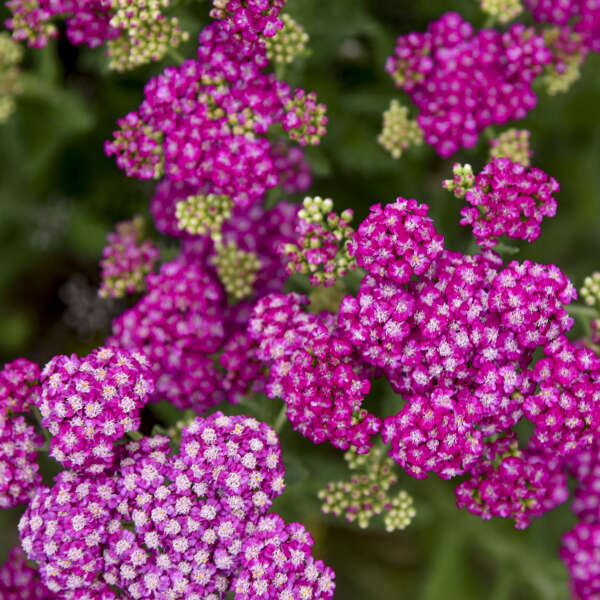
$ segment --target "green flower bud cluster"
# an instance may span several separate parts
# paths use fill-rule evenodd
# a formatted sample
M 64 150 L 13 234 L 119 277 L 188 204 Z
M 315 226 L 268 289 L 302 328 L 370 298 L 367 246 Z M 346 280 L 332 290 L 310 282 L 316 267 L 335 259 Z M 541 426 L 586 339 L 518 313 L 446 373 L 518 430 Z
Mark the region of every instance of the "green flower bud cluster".
M 583 300 L 588 306 L 600 309 L 600 272 L 594 272 L 593 274 L 585 278 L 580 293 Z
M 523 8 L 521 0 L 480 0 L 480 6 L 482 11 L 501 24 L 509 22 L 523 12 Z
M 453 166 L 453 179 L 444 180 L 442 183 L 442 187 L 448 191 L 453 193 L 459 199 L 464 198 L 467 191 L 473 187 L 475 179 L 471 165 L 468 164 L 462 165 L 456 162 Z
M 399 101 L 394 99 L 391 102 L 389 109 L 383 113 L 383 128 L 377 140 L 382 147 L 391 154 L 394 159 L 400 158 L 403 152 L 412 146 L 418 146 L 422 144 L 424 135 L 422 130 L 416 120 L 409 119 L 408 114 L 408 107 L 401 105 Z
M 265 38 L 266 50 L 267 57 L 273 62 L 278 65 L 283 65 L 292 63 L 296 57 L 306 53 L 306 45 L 309 39 L 309 35 L 305 31 L 302 26 L 298 23 L 288 14 L 282 14 L 280 17 L 283 22 L 283 28 L 277 32 L 275 36 Z
M 230 241 L 226 243 L 219 242 L 215 244 L 215 255 L 213 259 L 219 278 L 228 294 L 237 300 L 242 298 L 251 294 L 253 290 L 253 286 L 260 268 L 261 264 L 257 254 L 251 251 L 245 251 L 239 248 L 235 241 Z
M 318 495 L 319 499 L 323 500 L 322 513 L 343 516 L 349 522 L 356 522 L 360 528 L 367 528 L 374 516 L 384 514 L 384 525 L 387 532 L 406 528 L 410 523 L 416 514 L 411 497 L 403 490 L 397 493 L 389 492 L 398 481 L 393 472 L 394 461 L 385 456 L 384 447 L 375 447 L 366 455 L 358 455 L 351 449 L 344 455 L 350 469 L 357 472 L 347 481 L 330 482 Z
M 546 66 L 542 81 L 549 95 L 554 95 L 567 92 L 576 80 L 580 79 L 580 69 L 585 59 L 585 55 L 581 51 L 567 52 L 560 48 L 566 41 L 560 37 L 564 35 L 564 31 L 557 27 L 545 31 L 544 36 L 546 44 L 552 51 L 555 60 Z M 571 32 L 570 39 L 574 46 L 580 46 L 580 37 L 576 32 Z
M 209 195 L 194 195 L 188 196 L 186 200 L 177 202 L 176 207 L 176 217 L 178 221 L 178 228 L 194 235 L 210 235 L 215 242 L 221 240 L 221 229 L 223 222 L 230 218 L 232 213 L 233 201 L 229 196 L 225 195 L 207 194 Z
M 19 80 L 19 70 L 17 65 L 21 61 L 23 54 L 23 50 L 19 43 L 13 41 L 8 33 L 2 32 L 0 35 L 0 123 L 5 122 L 13 112 L 15 107 L 15 96 L 21 93 L 21 86 Z
M 113 0 L 112 3 L 115 13 L 110 22 L 111 26 L 123 31 L 120 36 L 108 42 L 109 68 L 119 71 L 130 70 L 147 63 L 160 60 L 165 56 L 169 49 L 177 47 L 180 43 L 189 39 L 189 34 L 181 30 L 177 17 L 167 17 L 160 11 L 169 6 L 169 0 Z
M 532 152 L 530 146 L 530 133 L 528 130 L 511 128 L 490 141 L 490 158 L 507 158 L 526 167 L 530 167 Z
M 286 244 L 283 249 L 289 260 L 287 268 L 290 273 L 296 273 L 307 274 L 313 286 L 323 285 L 327 287 L 332 286 L 338 278 L 344 276 L 348 270 L 352 270 L 357 267 L 356 260 L 348 254 L 348 244 L 355 232 L 350 225 L 353 218 L 353 211 L 349 209 L 345 210 L 339 215 L 333 212 L 333 200 L 319 197 L 306 197 L 303 202 L 303 207 L 298 213 L 298 220 L 295 232 L 299 240 L 298 244 Z

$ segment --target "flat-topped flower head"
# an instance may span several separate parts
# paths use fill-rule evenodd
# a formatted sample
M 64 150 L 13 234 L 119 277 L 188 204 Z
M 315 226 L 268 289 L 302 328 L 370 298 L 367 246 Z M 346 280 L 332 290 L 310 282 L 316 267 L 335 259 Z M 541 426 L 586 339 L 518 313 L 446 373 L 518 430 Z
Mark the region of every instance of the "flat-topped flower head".
M 416 120 L 413 120 L 408 117 L 408 108 L 400 104 L 398 100 L 395 99 L 391 101 L 390 106 L 383 114 L 383 125 L 382 130 L 377 139 L 380 145 L 395 159 L 400 158 L 404 152 L 412 146 L 420 146 L 423 142 L 423 133 Z
M 251 600 L 262 597 L 266 600 L 328 600 L 333 597 L 335 587 L 333 570 L 322 562 L 313 558 L 312 553 L 313 539 L 300 523 L 287 524 L 277 515 L 270 515 L 262 518 L 258 523 L 254 532 L 244 543 L 241 555 L 241 569 L 233 584 L 236 600 Z
M 27 564 L 26 560 L 26 556 L 21 547 L 15 547 L 10 550 L 7 561 L 0 566 L 0 597 L 4 600 L 56 600 L 57 596 L 41 583 L 39 576 L 38 571 Z
M 530 147 L 530 131 L 525 129 L 519 129 L 511 128 L 501 133 L 497 138 L 490 139 L 490 158 L 509 158 L 513 163 L 517 163 L 525 167 L 529 167 L 531 163 L 531 158 L 533 153 Z
M 435 258 L 442 252 L 444 245 L 444 238 L 437 233 L 431 218 L 427 216 L 428 206 L 424 204 L 418 204 L 416 200 L 399 197 L 396 201 L 383 207 L 379 204 L 372 206 L 370 214 L 360 225 L 349 246 L 350 255 L 356 258 L 358 265 L 374 276 L 383 277 L 400 284 L 408 282 L 413 275 L 421 275 L 426 272 Z
M 60 355 L 53 358 L 42 371 L 42 394 L 38 404 L 42 417 L 42 426 L 47 428 L 52 436 L 48 453 L 65 466 L 76 471 L 97 474 L 111 467 L 115 457 L 115 442 L 126 434 L 139 428 L 141 408 L 151 399 L 154 392 L 154 378 L 149 360 L 139 352 L 107 347 L 96 350 L 86 357 Z
M 471 226 L 478 245 L 485 249 L 493 248 L 498 242 L 499 237 L 505 235 L 510 238 L 521 239 L 532 242 L 538 238 L 541 232 L 541 224 L 544 218 L 555 216 L 557 204 L 554 194 L 560 190 L 559 183 L 540 169 L 536 168 L 528 168 L 507 158 L 495 158 L 476 176 L 472 184 L 467 187 L 464 195 L 467 205 L 461 209 L 461 225 Z
M 143 240 L 143 221 L 141 217 L 136 217 L 130 221 L 125 221 L 117 224 L 115 231 L 108 234 L 107 239 L 108 243 L 103 250 L 101 264 L 102 271 L 101 276 L 102 281 L 99 291 L 100 297 L 120 297 L 145 290 L 145 278 L 154 268 L 155 264 L 159 257 L 159 250 L 148 240 Z

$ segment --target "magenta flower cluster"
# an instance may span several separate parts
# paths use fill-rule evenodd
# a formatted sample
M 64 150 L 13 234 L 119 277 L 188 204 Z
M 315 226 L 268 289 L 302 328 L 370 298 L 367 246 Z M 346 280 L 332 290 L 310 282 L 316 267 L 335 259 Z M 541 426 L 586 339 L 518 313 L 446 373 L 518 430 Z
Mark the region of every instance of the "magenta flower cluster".
M 0 374 L 0 509 L 28 503 L 35 489 L 42 482 L 37 463 L 37 448 L 43 444 L 43 440 L 35 431 L 34 427 L 27 422 L 25 415 L 38 400 L 40 392 L 39 383 L 40 373 L 37 365 L 25 359 L 18 359 L 5 365 Z
M 386 69 L 399 87 L 406 91 L 419 110 L 417 121 L 424 132 L 426 141 L 443 157 L 449 156 L 462 147 L 470 148 L 476 144 L 479 133 L 492 124 L 502 125 L 510 120 L 523 118 L 536 104 L 537 99 L 531 84 L 552 58 L 542 36 L 520 24 L 513 25 L 508 31 L 501 33 L 491 29 L 484 29 L 475 33 L 472 26 L 456 13 L 450 12 L 430 24 L 425 33 L 412 33 L 398 37 L 395 54 L 387 59 Z
M 317 107 L 312 94 L 305 95 L 303 91 L 292 92 L 288 85 L 263 70 L 268 64 L 264 43 L 258 34 L 263 26 L 264 8 L 255 13 L 249 6 L 261 3 L 251 2 L 244 8 L 240 2 L 229 2 L 236 17 L 227 16 L 228 9 L 223 10 L 223 18 L 205 28 L 199 35 L 198 60 L 187 60 L 179 67 L 169 67 L 162 74 L 148 82 L 145 88 L 145 99 L 137 112 L 132 112 L 118 122 L 120 129 L 115 132 L 114 140 L 106 144 L 106 154 L 115 156 L 119 167 L 129 176 L 143 179 L 160 177 L 163 173 L 173 182 L 184 182 L 204 192 L 229 195 L 236 206 L 247 207 L 260 201 L 267 190 L 288 179 L 286 163 L 281 178 L 277 169 L 277 151 L 265 136 L 270 126 L 278 122 L 301 143 L 308 134 L 314 144 L 324 132 L 325 117 L 315 131 L 312 122 Z M 281 3 L 277 2 L 269 7 L 267 21 L 277 16 Z M 262 15 L 256 32 L 253 14 Z M 239 34 L 242 24 L 250 39 Z M 264 29 L 272 29 L 265 23 Z
M 154 391 L 154 378 L 149 360 L 140 353 L 105 347 L 94 351 L 89 355 L 80 359 L 75 355 L 54 357 L 43 369 L 41 377 L 42 394 L 37 404 L 42 416 L 41 425 L 48 429 L 52 437 L 48 454 L 66 467 L 80 472 L 98 474 L 111 467 L 115 458 L 114 443 L 127 433 L 139 429 L 141 408 L 152 398 Z
M 486 165 L 476 177 L 472 187 L 466 191 L 465 198 L 468 205 L 462 208 L 460 225 L 471 226 L 477 243 L 481 248 L 492 248 L 497 245 L 499 236 L 504 236 L 532 242 L 538 238 L 541 232 L 541 223 L 544 217 L 555 217 L 557 204 L 553 194 L 560 190 L 560 186 L 556 180 L 537 168 L 527 168 L 506 158 L 496 158 Z
M 551 23 L 561 26 L 573 24 L 574 31 L 580 35 L 586 47 L 595 52 L 600 52 L 600 6 L 596 0 L 562 0 L 558 2 L 554 0 L 525 0 L 526 5 L 530 8 L 536 21 L 544 23 Z
M 27 564 L 24 551 L 19 546 L 11 549 L 7 561 L 0 566 L 0 597 L 4 600 L 56 600 L 57 597 L 40 582 L 38 571 Z
M 126 444 L 119 453 L 119 462 L 112 471 L 97 477 L 66 471 L 58 475 L 53 488 L 39 487 L 19 525 L 21 541 L 28 558 L 38 563 L 43 584 L 67 599 L 93 598 L 112 600 L 116 589 L 120 600 L 155 599 L 217 600 L 231 589 L 241 596 L 245 585 L 260 585 L 265 598 L 297 598 L 296 594 L 309 590 L 315 600 L 328 600 L 334 591 L 333 572 L 311 556 L 311 540 L 300 524 L 287 525 L 276 515 L 264 517 L 274 498 L 284 490 L 284 474 L 277 435 L 266 425 L 246 416 L 229 417 L 218 412 L 205 419 L 199 417 L 182 430 L 178 454 L 171 454 L 168 438 L 160 436 Z M 265 570 L 261 574 L 256 569 L 257 563 Z
M 113 38 L 119 34 L 119 30 L 110 25 L 112 13 L 112 3 L 108 0 L 35 0 L 31 2 L 24 0 L 9 0 L 6 4 L 13 16 L 5 21 L 6 26 L 13 31 L 13 37 L 20 41 L 27 41 L 29 45 L 38 48 L 45 46 L 50 39 L 58 36 L 58 31 L 52 22 L 56 17 L 65 18 L 67 35 L 71 43 L 77 45 L 85 43 L 91 47 L 96 47 Z
M 152 271 L 159 256 L 159 250 L 148 240 L 143 240 L 142 220 L 138 218 L 117 224 L 115 231 L 108 234 L 107 239 L 107 244 L 103 250 L 101 264 L 101 283 L 99 294 L 105 297 L 109 296 L 118 297 L 144 290 L 146 275 Z

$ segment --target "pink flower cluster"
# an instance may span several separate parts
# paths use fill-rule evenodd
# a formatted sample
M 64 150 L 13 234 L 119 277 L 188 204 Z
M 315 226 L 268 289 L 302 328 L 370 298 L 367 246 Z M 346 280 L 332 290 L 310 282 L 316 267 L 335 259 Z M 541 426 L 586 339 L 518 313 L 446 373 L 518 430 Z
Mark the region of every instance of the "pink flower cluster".
M 515 435 L 509 435 L 494 442 L 486 443 L 482 457 L 470 471 L 471 477 L 456 487 L 457 504 L 486 520 L 495 516 L 514 519 L 516 528 L 521 529 L 528 527 L 531 519 L 542 515 L 568 499 L 569 493 L 563 462 L 560 455 L 551 456 L 545 451 L 536 451 L 533 446 L 520 450 Z
M 370 391 L 369 370 L 360 361 L 352 346 L 337 331 L 334 315 L 324 313 L 317 315 L 304 313 L 300 307 L 308 302 L 306 298 L 293 293 L 288 295 L 274 294 L 265 297 L 258 302 L 249 323 L 249 333 L 258 345 L 258 356 L 270 366 L 267 395 L 281 397 L 287 405 L 287 416 L 294 429 L 315 443 L 329 442 L 336 447 L 344 450 L 354 445 L 359 453 L 366 453 L 372 445 L 372 437 L 380 430 L 381 420 L 360 408 L 364 397 Z
M 462 207 L 460 224 L 471 226 L 478 245 L 483 248 L 493 248 L 498 242 L 497 238 L 503 235 L 532 242 L 538 238 L 541 232 L 540 226 L 544 217 L 555 217 L 557 204 L 553 194 L 560 190 L 560 185 L 556 180 L 537 168 L 527 168 L 506 158 L 497 158 L 489 162 L 476 177 L 472 187 L 466 191 L 465 199 L 469 206 Z
M 204 193 L 225 194 L 232 198 L 235 205 L 246 207 L 261 200 L 266 190 L 280 184 L 276 152 L 264 135 L 272 124 L 280 122 L 293 131 L 298 127 L 316 143 L 325 130 L 312 131 L 313 98 L 309 95 L 302 104 L 303 109 L 296 107 L 299 91 L 293 96 L 288 86 L 263 70 L 268 64 L 263 44 L 239 38 L 237 25 L 233 36 L 230 17 L 204 28 L 199 37 L 198 60 L 187 60 L 179 67 L 169 67 L 162 74 L 148 82 L 145 88 L 145 99 L 137 112 L 132 112 L 119 122 L 121 129 L 115 132 L 114 140 L 106 144 L 106 154 L 116 156 L 117 164 L 130 176 L 144 179 L 161 176 L 162 172 L 173 182 L 184 182 Z M 298 123 L 288 123 L 292 103 L 303 115 Z M 252 21 L 242 8 L 243 20 L 253 41 Z M 283 176 L 289 180 L 288 166 L 284 163 Z M 241 2 L 229 2 L 231 6 L 241 6 Z
M 281 10 L 285 4 L 285 0 L 213 0 L 213 8 L 210 13 L 211 17 L 223 20 L 223 28 L 231 35 L 239 37 L 242 42 L 247 43 L 257 42 L 263 37 L 273 37 L 283 26 L 283 21 L 278 18 Z
M 113 324 L 113 335 L 108 342 L 115 347 L 141 352 L 148 357 L 156 380 L 156 390 L 155 399 L 166 399 L 180 409 L 193 408 L 200 412 L 220 402 L 218 373 L 210 355 L 217 351 L 225 336 L 223 308 L 224 302 L 224 292 L 215 277 L 194 262 L 188 262 L 180 258 L 162 265 L 159 273 L 147 276 L 147 293 L 130 309 L 117 318 Z
M 36 448 L 44 444 L 41 436 L 37 435 L 33 426 L 28 424 L 23 413 L 28 413 L 32 405 L 38 401 L 40 392 L 39 383 L 40 372 L 37 365 L 23 358 L 21 358 L 5 365 L 0 374 L 0 509 L 12 507 L 29 502 L 35 489 L 41 482 L 41 476 L 38 470 Z
M 148 240 L 142 240 L 142 220 L 138 218 L 117 224 L 116 231 L 108 234 L 107 239 L 108 243 L 103 250 L 101 265 L 101 283 L 99 294 L 104 297 L 117 297 L 143 290 L 145 286 L 145 276 L 152 271 L 159 256 L 159 250 Z
M 369 216 L 361 223 L 353 240 L 349 245 L 350 254 L 356 258 L 358 265 L 374 276 L 386 278 L 399 284 L 407 283 L 413 274 L 420 275 L 426 272 L 435 258 L 439 256 L 443 249 L 443 237 L 437 233 L 430 217 L 427 216 L 428 206 L 424 204 L 419 204 L 413 199 L 405 199 L 400 197 L 393 203 L 382 207 L 378 204 L 371 207 Z
M 150 362 L 141 353 L 106 347 L 95 350 L 89 355 L 80 359 L 74 354 L 69 357 L 64 355 L 55 356 L 43 369 L 41 378 L 42 392 L 38 405 L 42 418 L 42 426 L 48 429 L 52 436 L 48 453 L 66 467 L 80 472 L 98 474 L 112 467 L 115 457 L 115 442 L 129 432 L 138 430 L 140 425 L 140 409 L 152 398 L 154 391 L 154 381 Z
M 510 120 L 523 118 L 536 104 L 537 99 L 531 85 L 535 78 L 551 60 L 551 54 L 540 35 L 520 24 L 513 25 L 508 31 L 501 33 L 487 28 L 474 34 L 473 27 L 456 13 L 450 12 L 430 24 L 426 33 L 412 33 L 398 37 L 395 55 L 388 58 L 386 69 L 398 86 L 405 90 L 419 109 L 418 122 L 425 135 L 425 139 L 443 157 L 449 156 L 462 147 L 470 148 L 476 144 L 479 133 L 492 124 L 502 125 Z
M 26 563 L 26 556 L 22 549 L 20 547 L 11 549 L 7 560 L 4 564 L 0 565 L 0 597 L 4 600 L 55 600 L 56 596 L 45 587 L 40 581 L 38 572 Z
M 112 7 L 111 2 L 107 0 L 36 0 L 32 2 L 27 0 L 9 0 L 6 4 L 13 16 L 4 22 L 7 27 L 13 31 L 13 36 L 16 40 L 25 41 L 31 46 L 38 48 L 45 46 L 49 39 L 57 36 L 58 31 L 51 21 L 56 17 L 66 17 L 66 32 L 70 42 L 77 45 L 85 43 L 91 47 L 95 47 L 119 35 L 119 30 L 110 26 Z
M 314 600 L 329 599 L 333 591 L 333 573 L 320 561 L 315 561 L 310 552 L 311 541 L 299 524 L 285 525 L 278 516 L 264 517 L 272 502 L 284 489 L 283 469 L 277 435 L 266 425 L 244 415 L 229 417 L 218 412 L 205 419 L 198 418 L 182 430 L 178 454 L 170 454 L 169 439 L 164 437 L 145 438 L 122 448 L 119 465 L 107 475 L 92 478 L 66 471 L 60 474 L 52 488 L 40 487 L 19 524 L 22 545 L 29 559 L 38 562 L 43 583 L 69 600 L 83 598 L 90 589 L 100 600 L 112 600 L 116 589 L 120 600 L 176 600 L 217 600 L 230 590 L 242 591 L 240 581 L 259 578 L 254 566 L 258 558 L 267 571 L 277 575 L 265 582 L 264 597 L 278 599 L 283 591 L 312 590 Z M 279 525 L 278 531 L 271 531 L 270 522 Z M 277 538 L 279 529 L 285 534 Z
M 554 0 L 525 0 L 526 5 L 530 8 L 536 21 L 564 26 L 574 21 L 574 31 L 581 35 L 585 45 L 592 51 L 600 52 L 600 4 L 595 0 L 562 0 L 558 2 Z

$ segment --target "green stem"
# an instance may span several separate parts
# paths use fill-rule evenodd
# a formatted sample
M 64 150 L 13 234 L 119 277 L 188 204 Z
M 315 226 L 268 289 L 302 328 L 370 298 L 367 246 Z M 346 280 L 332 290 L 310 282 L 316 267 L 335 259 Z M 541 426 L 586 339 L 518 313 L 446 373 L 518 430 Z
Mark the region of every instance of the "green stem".
M 579 305 L 567 305 L 566 309 L 568 313 L 574 316 L 578 316 L 582 318 L 590 318 L 590 319 L 599 317 L 597 310 L 591 307 Z
M 286 415 L 287 405 L 284 403 L 281 409 L 274 422 L 273 427 L 276 433 L 279 433 L 283 427 L 286 421 Z
M 45 441 L 45 445 L 49 445 L 51 438 L 49 431 L 42 426 L 42 416 L 39 410 L 36 406 L 32 406 L 32 414 L 40 429 L 43 437 Z

